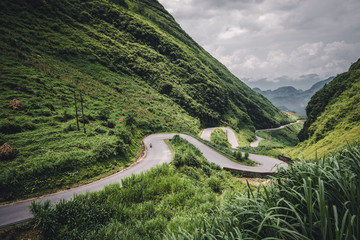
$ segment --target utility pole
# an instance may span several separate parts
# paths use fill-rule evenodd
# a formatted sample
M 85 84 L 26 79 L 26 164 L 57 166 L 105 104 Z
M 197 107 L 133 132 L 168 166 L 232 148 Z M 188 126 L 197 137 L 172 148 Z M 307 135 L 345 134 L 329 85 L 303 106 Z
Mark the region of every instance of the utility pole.
M 77 127 L 77 131 L 79 131 L 79 127 L 78 116 L 77 104 L 76 97 L 76 93 L 74 90 L 74 96 L 75 106 L 76 120 Z
M 84 130 L 84 134 L 86 134 L 85 120 L 83 108 L 83 102 L 82 93 L 80 90 L 80 98 L 81 102 L 82 114 L 83 126 Z

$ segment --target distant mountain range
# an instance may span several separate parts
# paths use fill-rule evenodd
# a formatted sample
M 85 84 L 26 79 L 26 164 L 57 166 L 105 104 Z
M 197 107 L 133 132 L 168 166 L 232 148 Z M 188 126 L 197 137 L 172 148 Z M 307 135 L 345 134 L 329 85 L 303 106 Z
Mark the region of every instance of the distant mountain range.
M 275 106 L 284 111 L 295 112 L 304 116 L 306 116 L 306 112 L 305 109 L 312 96 L 319 90 L 328 83 L 332 81 L 335 77 L 329 77 L 328 79 L 315 83 L 311 88 L 305 91 L 289 86 L 281 87 L 275 90 L 269 90 L 263 91 L 258 88 L 254 88 L 253 90 L 259 93 L 271 101 Z

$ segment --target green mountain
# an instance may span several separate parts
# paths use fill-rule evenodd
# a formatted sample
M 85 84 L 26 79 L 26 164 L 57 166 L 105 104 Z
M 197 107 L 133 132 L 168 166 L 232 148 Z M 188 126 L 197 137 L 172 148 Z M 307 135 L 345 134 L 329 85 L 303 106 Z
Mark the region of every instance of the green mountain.
M 337 149 L 355 140 L 360 138 L 360 58 L 356 63 L 352 64 L 348 72 L 343 73 L 334 78 L 331 82 L 326 85 L 312 97 L 306 109 L 307 115 L 308 116 L 303 128 L 298 135 L 299 139 L 303 142 L 290 153 L 297 154 L 301 151 L 306 156 L 314 156 L 316 152 L 321 155 Z
M 265 128 L 279 125 L 288 121 L 287 117 L 263 97 L 253 91 L 232 74 L 185 33 L 166 10 L 155 0 L 110 0 L 92 1 L 22 0 L 12 1 L 0 1 L 0 99 L 1 103 L 0 144 L 4 144 L 0 149 L 0 200 L 4 201 L 63 188 L 115 172 L 132 162 L 140 152 L 140 139 L 146 135 L 157 132 L 172 131 L 198 133 L 201 128 L 207 126 L 226 125 L 245 133 L 247 138 L 253 138 L 255 128 Z M 81 113 L 80 94 L 83 99 L 84 119 Z M 80 131 L 77 131 L 77 112 L 80 119 Z M 76 114 L 74 100 L 78 100 Z M 83 134 L 83 123 L 87 133 Z

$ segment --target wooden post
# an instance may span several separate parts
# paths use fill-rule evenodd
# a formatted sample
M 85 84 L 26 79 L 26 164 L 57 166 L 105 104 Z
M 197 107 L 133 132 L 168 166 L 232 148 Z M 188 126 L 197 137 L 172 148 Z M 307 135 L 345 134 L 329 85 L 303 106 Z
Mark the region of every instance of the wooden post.
M 85 120 L 83 108 L 83 102 L 82 93 L 80 90 L 80 99 L 81 101 L 82 115 L 83 124 L 84 130 L 85 135 L 86 133 Z
M 76 97 L 76 93 L 74 90 L 74 96 L 75 106 L 76 120 L 77 127 L 77 131 L 79 131 L 79 126 L 78 115 L 77 104 Z

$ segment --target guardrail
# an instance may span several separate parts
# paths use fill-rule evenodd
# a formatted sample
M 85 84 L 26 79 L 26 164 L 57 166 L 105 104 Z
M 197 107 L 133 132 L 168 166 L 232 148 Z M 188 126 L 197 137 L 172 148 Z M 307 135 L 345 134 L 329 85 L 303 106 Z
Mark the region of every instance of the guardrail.
M 273 175 L 275 173 L 273 172 L 255 172 L 247 171 L 236 169 L 224 167 L 223 169 L 227 171 L 228 171 L 234 175 L 239 175 L 243 177 L 256 178 L 267 178 Z
M 292 164 L 294 163 L 294 160 L 290 158 L 283 155 L 278 155 L 278 159 L 287 163 Z

